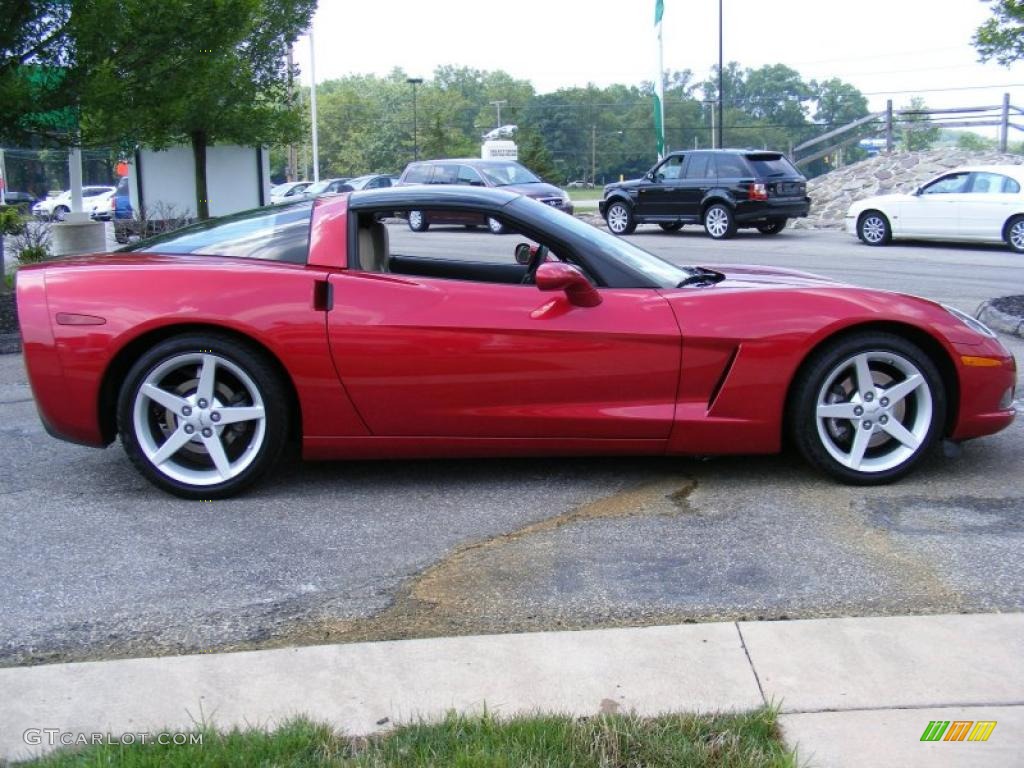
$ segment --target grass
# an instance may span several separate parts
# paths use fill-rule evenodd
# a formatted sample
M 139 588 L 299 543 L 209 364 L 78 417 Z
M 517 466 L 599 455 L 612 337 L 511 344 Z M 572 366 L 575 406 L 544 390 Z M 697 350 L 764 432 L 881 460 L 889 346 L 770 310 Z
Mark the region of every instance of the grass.
M 593 189 L 579 188 L 574 188 L 566 190 L 570 197 L 574 202 L 579 201 L 590 201 L 603 199 L 603 187 L 598 187 Z
M 405 725 L 378 737 L 349 739 L 339 735 L 328 726 L 301 719 L 292 720 L 271 733 L 256 729 L 236 730 L 221 734 L 208 727 L 195 732 L 203 735 L 202 745 L 103 745 L 63 750 L 24 765 L 38 768 L 154 767 L 237 768 L 252 766 L 304 768 L 561 768 L 740 768 L 797 766 L 796 756 L 780 742 L 775 710 L 765 708 L 744 714 L 675 715 L 647 718 L 625 715 L 603 715 L 587 718 L 540 716 L 501 719 L 489 714 L 473 717 L 450 714 L 442 723 Z

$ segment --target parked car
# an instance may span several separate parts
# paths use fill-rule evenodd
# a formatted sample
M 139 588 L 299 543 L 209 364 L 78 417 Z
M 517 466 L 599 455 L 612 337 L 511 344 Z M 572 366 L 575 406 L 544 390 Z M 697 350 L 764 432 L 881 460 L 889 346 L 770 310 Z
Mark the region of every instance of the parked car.
M 116 241 L 123 244 L 128 242 L 130 233 L 134 228 L 134 213 L 130 198 L 130 177 L 124 176 L 119 179 L 113 201 L 113 212 L 114 232 Z
M 398 185 L 425 184 L 501 188 L 536 200 L 564 213 L 573 214 L 573 206 L 568 194 L 554 185 L 544 182 L 522 165 L 512 160 L 443 159 L 410 163 L 399 180 Z M 407 215 L 409 228 L 417 232 L 424 232 L 433 224 L 461 224 L 468 227 L 486 225 L 496 236 L 510 231 L 500 220 L 467 212 L 456 215 L 453 211 L 433 210 L 412 210 Z
M 89 214 L 92 219 L 102 221 L 112 220 L 116 206 L 116 188 L 111 188 L 109 191 L 83 199 L 83 209 Z
M 5 204 L 12 206 L 16 206 L 20 208 L 25 212 L 29 212 L 37 200 L 34 196 L 28 193 L 19 191 L 7 190 L 4 195 Z
M 37 217 L 49 220 L 63 221 L 65 217 L 71 210 L 71 191 L 67 190 L 39 201 L 32 208 L 32 213 Z M 83 186 L 82 190 L 83 204 L 83 211 L 87 213 L 90 211 L 88 198 L 114 191 L 116 187 L 106 186 Z
M 302 193 L 314 182 L 306 181 L 296 181 L 294 182 L 287 182 L 273 186 L 270 191 L 270 198 L 271 204 L 274 204 L 302 199 Z
M 858 201 L 851 205 L 845 220 L 847 232 L 855 235 L 867 245 L 882 246 L 897 238 L 1004 243 L 1017 253 L 1024 253 L 1024 167 L 1016 165 L 995 165 L 959 168 L 940 175 L 909 194 L 893 194 L 873 197 Z
M 398 180 L 399 176 L 388 174 L 370 174 L 350 179 L 345 183 L 343 191 L 350 191 L 366 189 L 388 188 L 394 185 Z
M 292 438 L 311 459 L 528 455 L 685 455 L 777 453 L 787 437 L 813 466 L 847 483 L 878 484 L 905 476 L 942 439 L 959 441 L 999 432 L 1014 420 L 1015 360 L 989 329 L 966 314 L 914 296 L 850 286 L 804 273 L 754 266 L 677 266 L 547 205 L 503 189 L 423 185 L 365 191 L 240 213 L 140 241 L 113 254 L 81 256 L 20 268 L 16 289 L 25 365 L 39 412 L 49 434 L 89 446 L 106 446 L 119 436 L 130 460 L 154 485 L 185 498 L 208 499 L 232 495 L 268 473 Z M 386 219 L 414 210 L 491 217 L 535 240 L 506 247 L 495 241 L 488 259 L 390 251 Z
M 781 153 L 751 150 L 725 149 L 720 150 L 699 150 L 671 153 L 642 178 L 606 185 L 598 208 L 610 231 L 619 235 L 632 233 L 638 224 L 655 223 L 667 232 L 677 231 L 687 224 L 701 224 L 710 238 L 721 239 L 732 237 L 738 228 L 754 228 L 766 235 L 779 234 L 790 219 L 807 216 L 811 200 L 806 195 L 806 179 Z
M 325 194 L 335 194 L 347 191 L 344 186 L 351 179 L 348 177 L 337 177 L 339 178 L 324 179 L 313 183 L 297 195 L 303 199 L 309 200 Z

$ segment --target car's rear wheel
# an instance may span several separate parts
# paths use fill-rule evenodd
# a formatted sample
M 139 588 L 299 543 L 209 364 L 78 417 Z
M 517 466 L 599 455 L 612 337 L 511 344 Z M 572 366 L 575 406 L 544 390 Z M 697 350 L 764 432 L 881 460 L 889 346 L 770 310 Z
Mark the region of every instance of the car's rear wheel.
M 240 341 L 217 333 L 180 335 L 160 343 L 143 355 L 129 371 L 119 395 L 117 421 L 122 444 L 131 461 L 147 479 L 162 489 L 185 499 L 212 499 L 230 497 L 268 473 L 280 456 L 288 433 L 288 396 L 276 370 L 261 352 Z
M 730 208 L 724 204 L 716 203 L 708 208 L 704 216 L 704 227 L 707 234 L 714 239 L 725 239 L 733 236 L 736 231 L 736 224 L 734 216 Z
M 784 218 L 782 219 L 774 219 L 756 226 L 759 232 L 766 235 L 774 235 L 780 233 L 786 226 L 788 220 Z
M 867 245 L 876 246 L 882 246 L 888 244 L 891 239 L 891 228 L 888 220 L 885 215 L 877 211 L 867 211 L 860 216 L 857 225 L 857 234 L 859 239 Z
M 807 461 L 817 468 L 847 483 L 865 485 L 886 483 L 904 476 L 922 459 L 938 439 L 945 420 L 946 400 L 942 379 L 933 361 L 918 347 L 900 336 L 875 331 L 847 337 L 818 351 L 802 369 L 790 406 L 791 429 L 796 445 Z
M 491 233 L 497 235 L 504 235 L 507 231 L 507 227 L 500 221 L 491 217 L 487 217 L 487 226 Z
M 1018 253 L 1024 253 L 1024 216 L 1015 216 L 1009 220 L 1005 228 L 1004 240 L 1011 249 Z
M 429 227 L 429 222 L 426 216 L 422 211 L 416 210 L 411 210 L 408 215 L 408 225 L 411 230 L 415 232 L 425 232 Z
M 674 232 L 680 230 L 684 225 L 680 222 L 673 222 L 671 223 L 660 223 L 659 225 L 662 230 L 666 232 Z
M 620 235 L 630 234 L 635 231 L 636 226 L 631 209 L 624 203 L 619 200 L 610 204 L 606 210 L 605 217 L 608 228 L 613 234 Z

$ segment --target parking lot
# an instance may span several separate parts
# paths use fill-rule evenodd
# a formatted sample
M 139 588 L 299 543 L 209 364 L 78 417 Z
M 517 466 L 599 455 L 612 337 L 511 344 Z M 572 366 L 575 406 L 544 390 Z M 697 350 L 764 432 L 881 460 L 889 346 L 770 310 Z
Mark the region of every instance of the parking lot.
M 117 444 L 99 452 L 48 438 L 36 415 L 19 355 L 0 356 L 0 572 L 5 609 L 0 615 L 0 665 L 314 642 L 725 619 L 1020 610 L 1024 607 L 1024 562 L 1019 555 L 1024 533 L 1024 422 L 998 435 L 967 444 L 958 458 L 937 457 L 901 484 L 871 489 L 840 486 L 811 472 L 794 456 L 715 459 L 567 459 L 290 463 L 273 480 L 240 498 L 213 503 L 186 502 L 161 494 L 134 472 Z M 816 272 L 862 285 L 912 292 L 973 312 L 984 299 L 1024 291 L 1024 259 L 999 247 L 915 245 L 868 248 L 840 232 L 786 231 L 775 237 L 743 232 L 732 241 L 713 242 L 694 226 L 672 235 L 644 226 L 629 239 L 679 264 L 759 263 Z M 390 226 L 392 251 L 414 243 L 420 254 L 459 252 L 473 258 L 511 258 L 516 238 L 454 228 L 415 234 L 399 224 Z M 1002 337 L 1019 361 L 1024 359 L 1024 340 Z

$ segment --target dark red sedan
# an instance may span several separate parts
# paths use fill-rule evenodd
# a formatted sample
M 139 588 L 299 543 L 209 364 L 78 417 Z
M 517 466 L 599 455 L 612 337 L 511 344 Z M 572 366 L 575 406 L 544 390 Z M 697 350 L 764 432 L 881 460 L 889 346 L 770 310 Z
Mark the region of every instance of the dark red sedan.
M 848 483 L 882 483 L 905 475 L 940 439 L 963 440 L 999 432 L 1014 419 L 1015 360 L 990 332 L 972 318 L 924 299 L 843 285 L 813 275 L 756 267 L 679 267 L 528 197 L 499 190 L 450 187 L 399 187 L 261 209 L 197 225 L 111 252 L 20 269 L 16 288 L 27 368 L 41 417 L 53 436 L 101 447 L 119 436 L 129 457 L 144 475 L 163 489 L 188 498 L 225 498 L 268 473 L 290 440 L 310 459 L 528 455 L 772 453 L 788 434 L 811 464 Z M 405 226 L 385 223 L 416 209 L 491 217 L 520 234 L 517 242 L 496 238 L 474 258 L 418 254 L 398 242 Z

